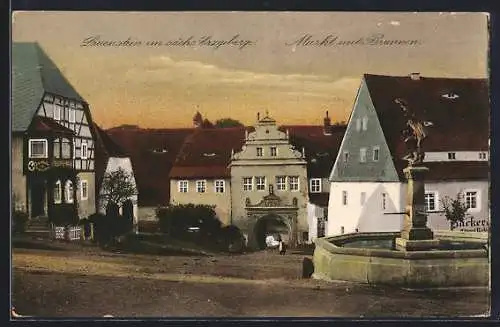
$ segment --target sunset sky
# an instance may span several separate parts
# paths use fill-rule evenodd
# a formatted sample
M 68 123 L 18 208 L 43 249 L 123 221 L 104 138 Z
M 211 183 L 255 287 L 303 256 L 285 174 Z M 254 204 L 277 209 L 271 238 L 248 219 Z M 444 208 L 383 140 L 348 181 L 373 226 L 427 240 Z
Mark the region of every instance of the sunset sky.
M 95 121 L 106 128 L 122 124 L 133 124 L 145 127 L 187 127 L 192 125 L 192 117 L 197 110 L 212 121 L 225 117 L 232 117 L 246 124 L 254 124 L 257 112 L 268 112 L 281 124 L 321 124 L 326 109 L 334 120 L 347 120 L 363 73 L 405 75 L 418 71 L 424 76 L 461 77 L 488 77 L 487 53 L 488 49 L 487 16 L 481 13 L 356 13 L 231 12 L 219 13 L 197 12 L 162 13 L 86 12 L 16 12 L 12 18 L 12 41 L 17 42 L 38 42 L 89 104 Z M 133 46 L 105 46 L 82 42 L 92 37 L 96 40 L 142 42 Z M 208 37 L 210 41 L 235 39 L 235 44 L 217 47 L 201 40 Z M 323 41 L 330 34 L 331 45 L 305 45 L 305 40 Z M 399 41 L 400 45 L 374 45 L 370 39 Z M 161 45 L 146 44 L 154 40 L 161 41 Z M 181 45 L 172 41 L 185 41 Z

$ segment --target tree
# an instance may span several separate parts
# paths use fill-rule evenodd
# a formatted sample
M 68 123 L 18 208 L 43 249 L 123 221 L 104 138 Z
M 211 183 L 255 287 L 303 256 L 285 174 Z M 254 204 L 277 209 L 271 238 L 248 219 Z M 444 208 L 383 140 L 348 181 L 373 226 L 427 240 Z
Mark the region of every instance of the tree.
M 463 196 L 460 192 L 455 199 L 447 196 L 442 199 L 441 202 L 443 209 L 445 218 L 453 225 L 458 223 L 463 222 L 468 215 L 467 211 L 468 209 L 466 205 L 463 200 Z
M 103 178 L 102 187 L 102 192 L 100 196 L 104 201 L 108 205 L 112 203 L 120 207 L 124 202 L 137 193 L 136 190 L 135 184 L 133 180 L 132 174 L 128 173 L 121 166 L 118 169 L 110 172 L 106 172 Z
M 238 127 L 244 127 L 244 126 L 240 121 L 230 118 L 221 118 L 216 121 L 214 127 L 217 128 Z

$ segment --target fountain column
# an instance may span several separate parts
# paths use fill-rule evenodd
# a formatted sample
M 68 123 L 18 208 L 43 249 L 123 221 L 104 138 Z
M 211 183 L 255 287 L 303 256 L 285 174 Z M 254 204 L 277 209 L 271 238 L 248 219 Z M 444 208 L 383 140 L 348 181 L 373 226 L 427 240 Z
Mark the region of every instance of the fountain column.
M 407 190 L 405 214 L 403 225 L 401 232 L 400 237 L 395 239 L 396 248 L 400 250 L 410 251 L 415 250 L 429 250 L 439 245 L 439 240 L 435 239 L 432 230 L 427 225 L 427 216 L 425 204 L 425 188 L 424 179 L 428 168 L 420 166 L 409 166 L 403 170 L 408 182 L 407 185 Z

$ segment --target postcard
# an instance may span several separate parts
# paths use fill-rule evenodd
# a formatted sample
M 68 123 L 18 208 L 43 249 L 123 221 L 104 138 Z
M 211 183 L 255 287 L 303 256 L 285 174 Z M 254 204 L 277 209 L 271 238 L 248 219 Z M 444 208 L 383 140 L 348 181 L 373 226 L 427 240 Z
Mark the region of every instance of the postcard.
M 446 12 L 124 12 L 18 11 L 12 14 L 11 175 L 12 319 L 88 318 L 97 319 L 252 317 L 446 318 L 490 316 L 490 101 L 488 55 L 489 42 L 488 13 Z

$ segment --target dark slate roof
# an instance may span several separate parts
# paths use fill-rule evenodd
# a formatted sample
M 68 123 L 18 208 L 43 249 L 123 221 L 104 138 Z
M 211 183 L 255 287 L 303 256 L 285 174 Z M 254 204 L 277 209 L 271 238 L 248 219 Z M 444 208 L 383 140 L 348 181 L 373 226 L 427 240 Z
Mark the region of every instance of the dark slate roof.
M 427 181 L 449 181 L 472 180 L 489 180 L 490 168 L 488 161 L 471 161 L 463 162 L 457 161 L 455 162 L 429 162 L 425 163 L 425 167 L 429 168 L 426 178 Z
M 237 152 L 241 150 L 245 137 L 245 127 L 235 127 L 231 128 L 220 128 L 196 129 L 191 135 L 187 137 L 178 155 L 174 165 L 170 173 L 170 178 L 224 178 L 230 176 L 229 164 L 231 159 L 231 151 Z
M 53 119 L 48 117 L 36 116 L 32 119 L 29 128 L 30 132 L 36 132 L 56 134 L 75 135 L 74 131 L 60 124 Z
M 415 114 L 418 119 L 432 122 L 433 126 L 428 128 L 428 136 L 425 140 L 423 146 L 424 151 L 488 151 L 489 130 L 490 124 L 489 119 L 490 107 L 487 79 L 434 78 L 424 77 L 415 80 L 407 76 L 386 76 L 365 74 L 364 78 L 390 150 L 393 155 L 395 166 L 401 179 L 405 179 L 401 170 L 407 165 L 406 161 L 399 159 L 404 156 L 406 149 L 401 133 L 407 123 L 400 106 L 393 101 L 397 98 L 403 99 Z
M 324 192 L 322 193 L 309 193 L 309 202 L 318 206 L 323 207 L 328 207 L 329 197 L 329 193 Z
M 142 206 L 148 206 L 165 205 L 169 203 L 170 195 L 170 183 L 168 175 L 185 138 L 195 130 L 191 128 L 171 129 L 147 129 L 131 126 L 113 128 L 106 130 L 107 135 L 116 143 L 128 153 L 131 159 L 138 188 L 139 194 L 139 204 Z
M 331 126 L 329 133 L 325 134 L 324 126 L 306 125 L 290 125 L 280 127 L 280 130 L 284 131 L 288 130 L 290 137 L 290 143 L 299 151 L 305 150 L 307 165 L 308 178 L 324 178 L 328 177 L 330 173 L 338 153 L 346 128 L 346 126 Z
M 62 96 L 67 98 L 85 102 L 57 67 L 41 48 L 37 43 L 21 43 L 13 42 L 12 47 L 12 130 L 14 132 L 25 131 L 30 124 L 32 119 L 42 100 L 44 93 L 46 92 Z

